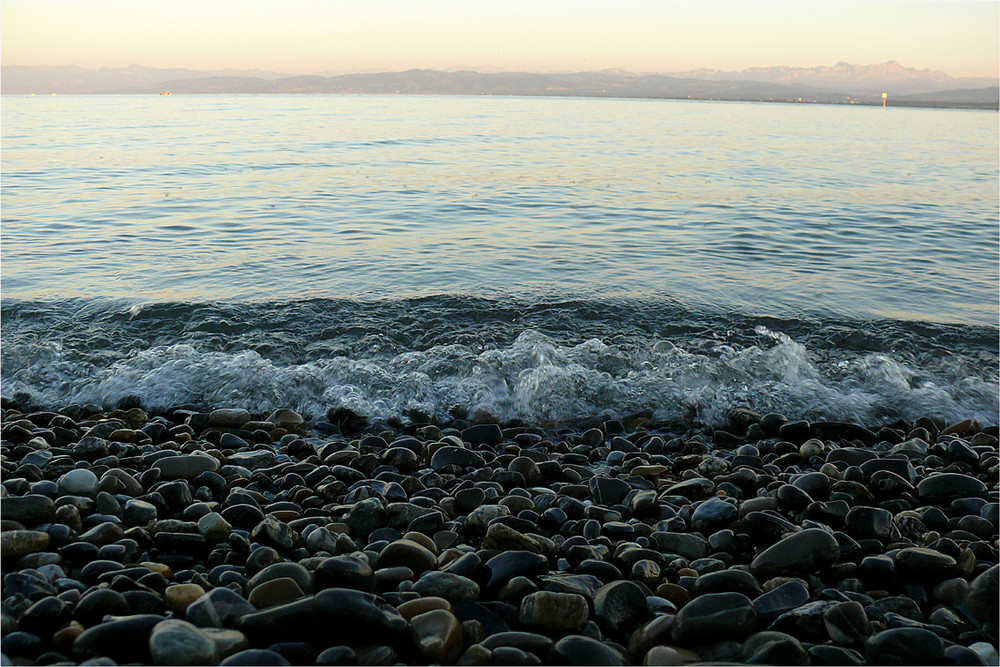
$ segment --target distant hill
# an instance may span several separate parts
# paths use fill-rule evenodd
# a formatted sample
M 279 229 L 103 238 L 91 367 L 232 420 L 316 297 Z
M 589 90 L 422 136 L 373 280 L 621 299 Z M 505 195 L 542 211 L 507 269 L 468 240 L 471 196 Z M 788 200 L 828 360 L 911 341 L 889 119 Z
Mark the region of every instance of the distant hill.
M 890 104 L 997 108 L 996 81 L 992 87 L 926 89 L 930 81 L 961 81 L 936 72 L 923 77 L 919 71 L 896 67 L 842 68 L 843 63 L 835 67 L 807 69 L 771 68 L 759 74 L 760 80 L 749 78 L 751 70 L 735 73 L 696 72 L 703 77 L 656 74 L 638 75 L 617 70 L 571 73 L 553 73 L 410 70 L 399 72 L 356 73 L 333 76 L 314 75 L 290 76 L 257 70 L 221 71 L 175 70 L 131 66 L 127 68 L 91 70 L 77 67 L 35 67 L 3 66 L 0 76 L 0 89 L 5 94 L 87 93 L 146 94 L 168 90 L 175 94 L 264 94 L 275 93 L 520 95 L 661 98 L 860 104 L 881 104 L 881 91 L 890 92 Z M 877 86 L 872 82 L 880 70 L 887 78 Z M 827 87 L 836 75 L 843 82 L 840 88 Z M 905 72 L 913 72 L 908 89 L 903 83 Z M 848 71 L 857 71 L 854 83 L 849 82 Z
M 698 70 L 670 74 L 676 77 L 708 80 L 753 81 L 779 83 L 789 85 L 805 85 L 813 88 L 858 94 L 879 95 L 883 92 L 898 95 L 911 95 L 949 89 L 990 87 L 998 84 L 995 79 L 983 78 L 954 78 L 943 72 L 926 69 L 921 70 L 906 67 L 894 60 L 883 63 L 868 65 L 855 65 L 841 61 L 833 66 L 821 66 L 809 68 L 774 67 L 745 69 L 740 71 Z
M 121 88 L 155 86 L 161 82 L 169 80 L 183 80 L 210 76 L 251 77 L 270 79 L 287 77 L 287 74 L 254 69 L 246 70 L 194 70 L 179 68 L 168 69 L 148 67 L 133 64 L 127 67 L 91 69 L 72 65 L 60 66 L 16 66 L 4 65 L 0 71 L 0 88 L 4 94 L 18 94 L 31 93 L 86 94 Z

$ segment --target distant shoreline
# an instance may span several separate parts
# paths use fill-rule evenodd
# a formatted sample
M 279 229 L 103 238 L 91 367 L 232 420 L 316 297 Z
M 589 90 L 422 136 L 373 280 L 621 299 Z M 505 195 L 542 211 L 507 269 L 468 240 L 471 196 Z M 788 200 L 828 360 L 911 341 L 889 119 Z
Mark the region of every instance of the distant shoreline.
M 869 100 L 850 101 L 820 100 L 767 99 L 741 97 L 707 97 L 655 95 L 619 95 L 592 93 L 585 94 L 569 93 L 564 94 L 544 93 L 482 93 L 462 92 L 458 93 L 436 92 L 204 92 L 171 92 L 168 96 L 268 96 L 272 95 L 301 96 L 325 95 L 330 96 L 429 96 L 452 97 L 534 97 L 560 99 L 570 98 L 589 99 L 658 100 L 716 102 L 739 102 L 799 105 L 817 105 L 851 107 L 881 107 L 881 101 Z M 1000 103 L 897 100 L 889 99 L 888 108 L 913 108 L 1000 111 Z M 161 96 L 159 92 L 142 91 L 126 92 L 44 93 L 0 92 L 0 97 L 102 96 Z

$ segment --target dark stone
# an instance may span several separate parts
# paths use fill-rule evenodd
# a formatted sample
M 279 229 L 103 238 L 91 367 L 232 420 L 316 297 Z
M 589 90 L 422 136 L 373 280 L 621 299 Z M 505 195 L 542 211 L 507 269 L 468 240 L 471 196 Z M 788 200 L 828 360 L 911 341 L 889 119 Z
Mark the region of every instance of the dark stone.
M 983 624 L 991 625 L 995 628 L 998 622 L 998 610 L 997 601 L 1000 596 L 1000 588 L 998 588 L 998 572 L 1000 572 L 1000 566 L 994 565 L 980 574 L 971 582 L 966 595 L 966 604 L 974 616 Z
M 748 597 L 740 593 L 714 593 L 699 596 L 684 606 L 676 616 L 673 636 L 676 641 L 695 644 L 709 641 L 716 642 L 722 639 L 743 639 L 755 630 L 757 620 L 754 605 Z
M 469 427 L 462 431 L 462 439 L 472 444 L 486 444 L 493 445 L 498 444 L 503 441 L 503 434 L 499 425 L 495 424 L 479 424 Z
M 974 477 L 959 473 L 939 473 L 923 479 L 917 486 L 917 493 L 922 501 L 943 506 L 958 498 L 975 497 L 985 497 L 987 489 L 985 484 Z
M 506 551 L 493 557 L 487 561 L 486 566 L 490 572 L 490 577 L 486 587 L 491 587 L 502 584 L 516 576 L 531 576 L 545 573 L 549 568 L 548 560 L 542 555 L 527 551 L 519 550 L 517 551 Z
M 749 570 L 761 580 L 765 580 L 775 576 L 794 576 L 801 573 L 812 573 L 834 563 L 840 555 L 840 547 L 832 534 L 817 528 L 810 528 L 786 536 L 753 559 Z
M 185 611 L 185 619 L 195 625 L 203 627 L 234 628 L 240 618 L 257 610 L 248 601 L 239 594 L 227 588 L 221 587 L 213 589 L 190 604 Z
M 919 628 L 896 628 L 880 632 L 867 640 L 864 647 L 867 663 L 877 665 L 942 665 L 944 654 L 944 646 L 942 640 L 932 632 Z
M 471 466 L 478 468 L 484 466 L 485 462 L 483 458 L 480 454 L 473 450 L 462 447 L 448 445 L 441 447 L 435 451 L 431 458 L 430 464 L 433 469 L 438 470 L 446 466 L 453 465 L 463 468 Z
M 594 476 L 589 480 L 588 485 L 595 501 L 599 504 L 608 506 L 620 504 L 631 489 L 629 484 L 620 479 L 601 476 Z
M 626 664 L 624 655 L 604 643 L 591 638 L 580 635 L 569 635 L 556 642 L 550 654 L 550 659 L 553 664 L 568 665 L 600 665 L 617 666 Z
M 291 664 L 285 657 L 274 651 L 263 649 L 246 649 L 230 656 L 220 662 L 219 665 L 224 667 L 229 666 L 245 666 L 249 667 L 264 666 L 278 666 L 283 667 Z
M 605 632 L 613 634 L 630 630 L 648 615 L 648 609 L 645 595 L 638 585 L 629 581 L 616 581 L 603 586 L 593 594 L 594 619 Z
M 81 660 L 106 656 L 120 663 L 138 663 L 147 664 L 151 662 L 149 651 L 149 637 L 156 624 L 166 619 L 162 615 L 132 615 L 114 618 L 86 630 L 76 638 L 73 644 L 74 656 Z
M 374 592 L 376 585 L 374 572 L 367 559 L 358 554 L 345 554 L 324 559 L 314 571 L 313 576 L 314 586 L 317 591 L 329 588 L 346 588 L 370 592 Z
M 892 513 L 884 509 L 864 506 L 856 506 L 849 511 L 845 518 L 845 530 L 856 538 L 871 538 L 885 540 L 890 537 L 892 525 Z

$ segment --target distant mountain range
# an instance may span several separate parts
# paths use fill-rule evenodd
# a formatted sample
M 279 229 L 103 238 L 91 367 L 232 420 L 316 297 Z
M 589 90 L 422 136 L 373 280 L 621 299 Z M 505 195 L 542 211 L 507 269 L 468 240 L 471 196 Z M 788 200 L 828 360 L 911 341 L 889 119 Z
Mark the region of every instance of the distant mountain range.
M 839 63 L 832 67 L 797 68 L 781 67 L 747 69 L 739 72 L 700 70 L 667 74 L 635 74 L 616 70 L 570 73 L 551 73 L 414 70 L 391 72 L 294 76 L 262 70 L 219 70 L 161 69 L 133 65 L 123 68 L 90 69 L 74 66 L 3 66 L 0 75 L 0 90 L 4 94 L 145 94 L 169 91 L 174 94 L 255 94 L 278 93 L 531 95 L 737 100 L 869 104 L 881 104 L 881 93 L 889 93 L 892 104 L 914 106 L 949 106 L 997 109 L 999 93 L 995 78 L 954 78 L 942 72 L 907 68 L 892 60 L 884 64 L 861 66 Z

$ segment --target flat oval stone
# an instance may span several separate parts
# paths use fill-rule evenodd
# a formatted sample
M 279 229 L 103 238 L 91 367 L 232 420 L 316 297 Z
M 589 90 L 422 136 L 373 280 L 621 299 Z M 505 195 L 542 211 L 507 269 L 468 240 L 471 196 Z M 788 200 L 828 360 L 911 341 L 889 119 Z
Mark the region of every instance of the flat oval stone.
M 865 654 L 868 664 L 879 665 L 936 665 L 943 664 L 944 646 L 942 640 L 931 631 L 920 628 L 896 628 L 883 631 L 869 638 L 865 643 Z
M 157 624 L 150 633 L 149 649 L 154 665 L 213 665 L 217 660 L 214 643 L 196 627 L 190 623 L 177 619 L 167 619 Z
M 579 635 L 569 635 L 561 639 L 553 646 L 551 654 L 554 664 L 573 665 L 597 665 L 618 666 L 625 665 L 625 658 L 619 652 L 607 645 L 592 638 Z
M 191 480 L 204 472 L 217 472 L 221 465 L 217 458 L 206 455 L 191 454 L 166 457 L 156 460 L 151 467 L 160 469 L 160 478 L 164 480 L 183 479 Z
M 697 597 L 682 608 L 676 616 L 673 635 L 675 640 L 684 643 L 701 643 L 708 640 L 715 642 L 723 638 L 741 640 L 754 631 L 757 619 L 753 604 L 747 596 L 739 593 L 713 593 Z
M 0 555 L 4 558 L 18 558 L 27 554 L 43 552 L 48 548 L 50 537 L 48 533 L 40 531 L 24 530 L 6 530 L 0 533 Z
M 410 539 L 401 539 L 389 544 L 381 550 L 375 564 L 376 569 L 391 567 L 409 567 L 415 574 L 419 575 L 426 571 L 436 569 L 437 565 L 437 559 L 433 552 L 424 546 Z
M 985 497 L 987 489 L 985 484 L 974 477 L 958 473 L 938 473 L 923 479 L 917 486 L 917 492 L 921 500 L 927 502 L 944 506 L 956 499 L 970 497 L 980 498 Z
M 840 557 L 840 547 L 833 535 L 819 528 L 811 528 L 788 535 L 758 555 L 750 564 L 750 571 L 760 580 L 765 580 L 775 576 L 792 576 L 802 573 L 809 573 L 833 564 Z

